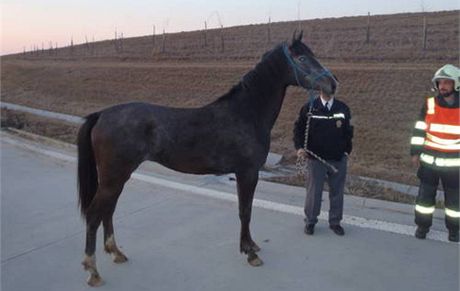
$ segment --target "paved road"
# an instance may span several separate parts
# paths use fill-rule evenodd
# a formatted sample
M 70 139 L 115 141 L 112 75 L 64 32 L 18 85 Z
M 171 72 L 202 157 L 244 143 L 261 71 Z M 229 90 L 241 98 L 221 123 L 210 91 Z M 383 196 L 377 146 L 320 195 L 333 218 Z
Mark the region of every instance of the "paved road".
M 344 225 L 347 235 L 339 238 L 329 231 L 325 220 L 321 221 L 313 238 L 305 236 L 302 231 L 303 223 L 299 210 L 303 202 L 303 189 L 262 182 L 255 197 L 259 200 L 253 214 L 252 230 L 254 238 L 262 248 L 260 255 L 266 264 L 258 268 L 249 267 L 238 251 L 239 225 L 236 202 L 226 196 L 212 198 L 212 193 L 234 193 L 234 182 L 225 177 L 178 175 L 160 168 L 153 178 L 166 183 L 153 184 L 134 179 L 128 182 L 117 208 L 115 225 L 118 243 L 131 260 L 125 265 L 116 265 L 102 252 L 101 236 L 99 236 L 97 257 L 99 270 L 106 282 L 99 290 L 427 290 L 459 290 L 459 245 L 445 242 L 441 214 L 437 213 L 434 227 L 436 235 L 425 241 L 418 240 L 409 235 L 392 233 L 391 227 L 404 229 L 411 228 L 412 221 L 411 206 L 347 197 L 345 211 L 348 216 Z M 21 143 L 11 144 L 12 137 L 2 134 L 1 154 L 1 244 L 2 290 L 86 290 L 86 275 L 80 266 L 84 245 L 84 227 L 76 207 L 75 164 L 72 159 L 52 158 L 24 148 Z M 152 174 L 148 165 L 141 169 L 139 175 Z M 209 196 L 201 196 L 196 193 L 201 187 Z M 190 185 L 191 192 L 183 189 L 177 185 Z M 361 218 L 365 221 L 361 224 L 353 222 Z M 381 228 L 371 221 L 388 226 Z

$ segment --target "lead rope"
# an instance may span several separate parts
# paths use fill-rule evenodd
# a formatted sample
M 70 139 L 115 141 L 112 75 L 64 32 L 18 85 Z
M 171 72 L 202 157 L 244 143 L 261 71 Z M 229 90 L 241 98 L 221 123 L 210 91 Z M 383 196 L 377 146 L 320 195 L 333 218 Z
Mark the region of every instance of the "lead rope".
M 314 98 L 310 97 L 309 111 L 307 115 L 306 129 L 305 132 L 304 148 L 305 152 L 312 156 L 328 167 L 332 170 L 334 174 L 339 171 L 332 165 L 311 151 L 307 148 L 310 122 L 312 115 L 313 99 Z M 286 43 L 283 46 L 283 51 L 289 63 L 293 69 L 296 81 L 299 87 L 303 87 L 299 81 L 298 72 L 297 74 L 297 69 L 304 71 L 304 70 L 296 65 L 291 56 L 289 52 Z M 308 171 L 307 172 L 308 163 L 306 162 L 306 158 L 298 157 L 296 163 L 297 171 L 299 175 L 304 175 L 306 179 L 308 179 L 307 175 Z M 316 76 L 312 81 L 314 84 L 318 78 L 319 79 L 322 75 L 327 74 L 333 76 L 327 69 L 323 68 L 323 73 Z M 307 76 L 309 74 L 304 74 Z
M 334 174 L 338 172 L 338 170 L 331 164 L 310 150 L 308 148 L 308 142 L 310 122 L 312 116 L 313 100 L 311 99 L 309 103 L 309 110 L 307 114 L 307 117 L 305 133 L 304 144 L 303 148 L 306 153 L 312 156 L 328 167 L 332 170 Z M 308 180 L 308 176 L 309 170 L 308 172 L 309 163 L 307 163 L 306 157 L 298 157 L 296 163 L 297 172 L 299 176 L 304 176 L 306 180 Z

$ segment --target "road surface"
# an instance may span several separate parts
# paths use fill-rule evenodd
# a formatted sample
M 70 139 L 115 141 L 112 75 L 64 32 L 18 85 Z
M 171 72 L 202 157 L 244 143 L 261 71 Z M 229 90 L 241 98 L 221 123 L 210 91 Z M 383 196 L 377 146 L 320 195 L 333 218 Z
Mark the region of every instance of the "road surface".
M 442 212 L 437 209 L 432 232 L 427 240 L 418 240 L 413 237 L 413 206 L 347 196 L 345 202 L 344 237 L 335 236 L 327 227 L 327 211 L 323 213 L 314 236 L 306 236 L 303 232 L 302 208 L 304 196 L 303 189 L 264 182 L 259 182 L 251 226 L 254 239 L 262 248 L 259 256 L 266 262 L 261 268 L 250 267 L 238 249 L 239 227 L 234 182 L 228 177 L 182 175 L 148 163 L 142 167 L 127 184 L 120 199 L 115 216 L 115 230 L 118 244 L 129 258 L 128 264 L 117 265 L 102 251 L 101 228 L 98 236 L 97 264 L 105 283 L 99 290 L 344 290 L 459 290 L 459 245 L 446 241 Z M 22 290 L 89 290 L 85 282 L 87 276 L 80 264 L 83 257 L 85 229 L 77 208 L 75 173 L 75 154 L 72 150 L 43 145 L 2 132 L 1 157 L 1 291 Z M 322 208 L 327 210 L 327 194 Z

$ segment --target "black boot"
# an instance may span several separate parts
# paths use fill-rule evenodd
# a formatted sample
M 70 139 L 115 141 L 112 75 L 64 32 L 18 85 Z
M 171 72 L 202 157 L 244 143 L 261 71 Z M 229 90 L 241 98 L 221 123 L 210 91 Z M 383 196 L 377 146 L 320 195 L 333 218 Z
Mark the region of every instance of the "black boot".
M 418 226 L 415 233 L 415 237 L 419 239 L 424 239 L 426 238 L 426 234 L 429 232 L 429 228 L 423 228 L 419 226 Z
M 454 242 L 459 242 L 459 231 L 457 230 L 449 230 L 448 240 Z
M 304 230 L 305 234 L 309 235 L 313 235 L 314 234 L 314 230 L 315 226 L 314 224 L 306 224 Z

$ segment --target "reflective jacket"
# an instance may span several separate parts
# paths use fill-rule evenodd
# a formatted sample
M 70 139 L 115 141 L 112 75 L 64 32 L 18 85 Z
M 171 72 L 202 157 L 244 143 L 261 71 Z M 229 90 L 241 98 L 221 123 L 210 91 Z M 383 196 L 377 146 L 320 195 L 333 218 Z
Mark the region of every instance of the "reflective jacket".
M 415 124 L 411 141 L 411 155 L 420 155 L 421 162 L 431 167 L 447 169 L 454 167 L 460 167 L 460 110 L 458 93 L 456 93 L 453 104 L 449 105 L 442 96 L 432 97 L 427 98 L 418 120 Z

